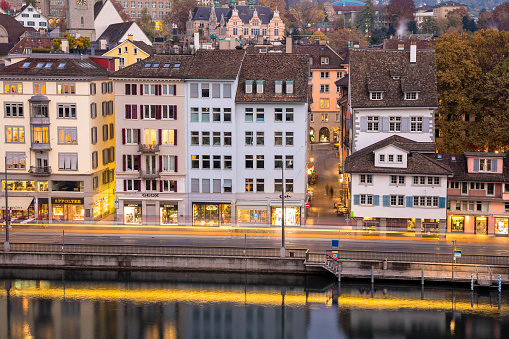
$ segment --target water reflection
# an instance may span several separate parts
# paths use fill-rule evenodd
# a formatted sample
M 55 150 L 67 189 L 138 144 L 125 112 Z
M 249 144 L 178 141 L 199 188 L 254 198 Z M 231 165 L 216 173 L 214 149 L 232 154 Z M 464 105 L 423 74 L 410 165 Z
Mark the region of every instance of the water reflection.
M 130 278 L 120 282 L 109 281 L 94 273 L 95 280 L 77 280 L 73 275 L 62 275 L 65 279 L 53 279 L 50 273 L 31 281 L 24 272 L 23 279 L 0 280 L 0 338 L 208 338 L 371 338 L 375 337 L 406 338 L 505 338 L 509 327 L 508 294 L 489 290 L 471 292 L 466 289 L 439 288 L 396 285 L 374 285 L 343 282 L 340 289 L 335 281 L 298 277 L 251 276 L 239 275 L 197 275 L 183 274 L 185 278 L 174 275 L 152 273 L 139 280 Z

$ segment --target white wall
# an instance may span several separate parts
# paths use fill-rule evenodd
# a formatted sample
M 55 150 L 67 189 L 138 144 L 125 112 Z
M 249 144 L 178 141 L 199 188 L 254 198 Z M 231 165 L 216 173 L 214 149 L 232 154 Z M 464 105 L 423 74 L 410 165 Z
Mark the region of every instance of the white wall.
M 18 14 L 15 18 L 18 22 L 22 23 L 23 26 L 28 27 L 32 27 L 37 30 L 42 29 L 48 30 L 48 19 L 39 12 L 30 4 L 23 12 Z M 29 26 L 29 22 L 34 24 Z
M 102 34 L 110 24 L 121 23 L 123 22 L 122 18 L 113 5 L 111 1 L 107 0 L 101 9 L 101 10 L 97 16 L 94 21 L 94 26 L 96 33 L 96 37 L 100 37 Z

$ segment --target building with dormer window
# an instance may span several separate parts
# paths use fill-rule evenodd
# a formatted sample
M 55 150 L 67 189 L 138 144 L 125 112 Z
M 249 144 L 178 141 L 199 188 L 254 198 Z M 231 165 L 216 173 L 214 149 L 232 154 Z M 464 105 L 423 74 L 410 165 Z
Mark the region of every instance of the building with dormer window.
M 23 6 L 15 17 L 16 20 L 26 27 L 31 27 L 37 30 L 43 29 L 48 31 L 48 19 L 43 15 L 35 8 L 30 4 Z
M 394 135 L 354 153 L 345 160 L 345 172 L 350 175 L 350 186 L 352 200 L 350 208 L 352 215 L 358 219 L 359 226 L 365 229 L 380 230 L 392 230 L 396 229 L 414 231 L 418 233 L 444 233 L 446 229 L 447 181 L 453 173 L 447 164 L 433 158 L 436 149 L 435 142 L 416 142 L 406 138 Z

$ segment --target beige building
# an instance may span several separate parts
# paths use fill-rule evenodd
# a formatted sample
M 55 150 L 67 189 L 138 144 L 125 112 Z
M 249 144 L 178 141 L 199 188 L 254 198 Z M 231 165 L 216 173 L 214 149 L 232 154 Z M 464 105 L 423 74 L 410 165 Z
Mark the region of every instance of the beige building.
M 90 59 L 52 58 L 28 58 L 4 68 L 0 71 L 2 86 L 0 97 L 4 111 L 0 129 L 0 138 L 3 142 L 0 165 L 3 179 L 7 170 L 7 186 L 13 222 L 33 221 L 56 222 L 83 222 L 97 220 L 113 212 L 114 190 L 115 153 L 114 106 L 113 83 L 108 80 L 109 71 Z M 2 181 L 0 209 L 5 209 L 5 180 Z M 4 165 L 4 158 L 7 162 L 7 169 Z
M 193 57 L 189 55 L 173 55 L 171 56 L 154 56 L 120 70 L 113 75 L 115 86 L 117 150 L 117 197 L 118 201 L 117 216 L 119 222 L 127 224 L 148 224 L 175 225 L 182 221 L 185 211 L 184 207 L 185 189 L 185 109 L 184 80 Z
M 433 9 L 433 16 L 438 19 L 443 19 L 447 18 L 448 14 L 454 10 L 461 8 L 467 9 L 467 5 L 463 4 L 453 1 L 445 1 L 434 6 Z

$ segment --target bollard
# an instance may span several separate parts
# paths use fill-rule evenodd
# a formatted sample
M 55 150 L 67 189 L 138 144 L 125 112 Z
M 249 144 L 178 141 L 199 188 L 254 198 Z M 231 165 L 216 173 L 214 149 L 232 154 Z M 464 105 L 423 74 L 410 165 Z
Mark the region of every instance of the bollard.
M 501 290 L 501 275 L 498 275 L 498 291 L 500 294 Z
M 424 285 L 424 270 L 422 267 L 421 272 L 421 285 Z
M 471 291 L 475 290 L 474 289 L 474 275 L 475 274 L 471 273 Z
M 387 270 L 387 258 L 384 258 L 383 263 L 383 270 Z
M 341 265 L 339 265 L 338 268 L 338 282 L 341 282 Z
M 374 266 L 371 266 L 371 283 L 374 283 Z

